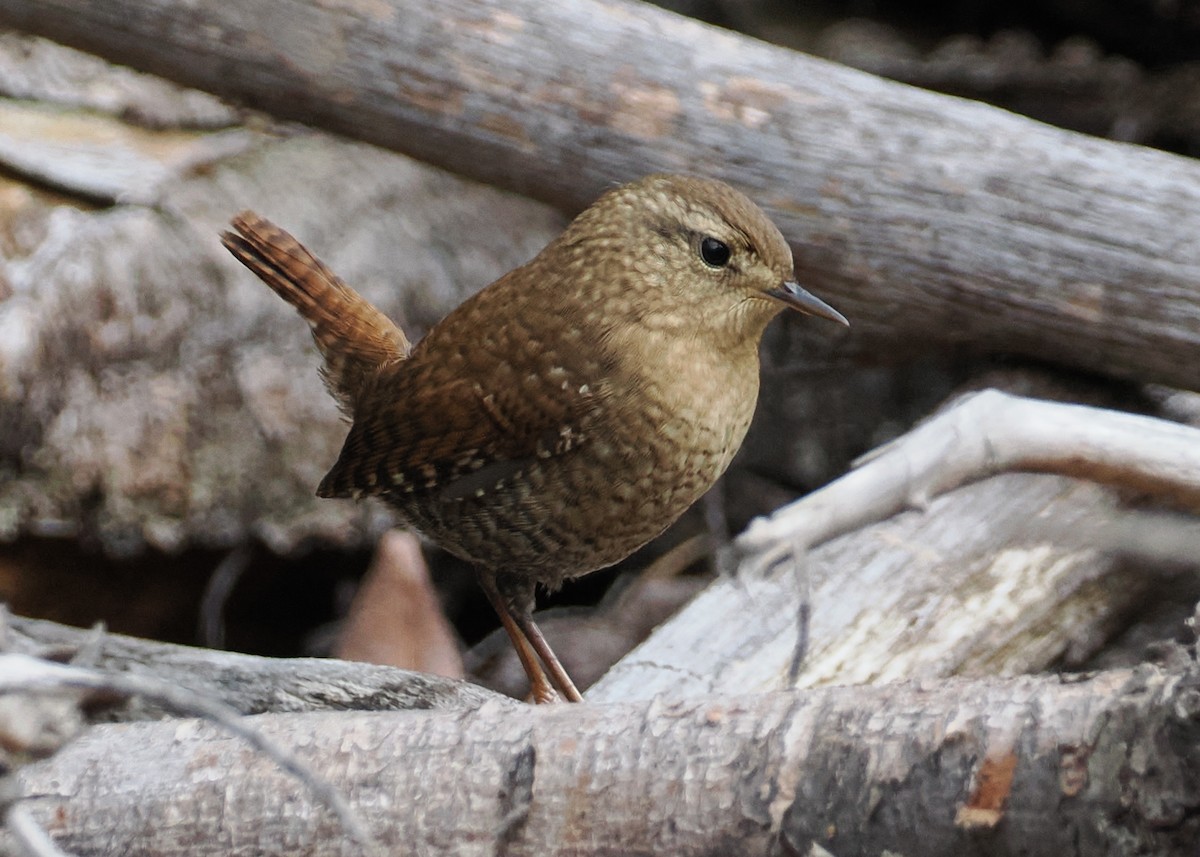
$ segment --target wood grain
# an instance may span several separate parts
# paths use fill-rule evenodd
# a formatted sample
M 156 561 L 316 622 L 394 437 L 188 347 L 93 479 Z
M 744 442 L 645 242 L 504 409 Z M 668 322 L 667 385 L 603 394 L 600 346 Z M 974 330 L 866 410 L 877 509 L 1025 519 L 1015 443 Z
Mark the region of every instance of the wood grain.
M 612 183 L 657 170 L 687 170 L 726 179 L 765 205 L 795 247 L 806 284 L 832 300 L 855 322 L 842 348 L 874 359 L 955 346 L 1022 354 L 1102 372 L 1194 388 L 1200 347 L 1200 242 L 1200 166 L 1187 159 L 1054 129 L 993 108 L 904 86 L 704 25 L 634 2 L 583 0 L 560 4 L 513 0 L 500 9 L 479 0 L 312 5 L 294 0 L 252 0 L 236 4 L 144 0 L 99 5 L 77 0 L 0 0 L 0 23 L 40 34 L 282 116 L 334 130 L 575 210 Z

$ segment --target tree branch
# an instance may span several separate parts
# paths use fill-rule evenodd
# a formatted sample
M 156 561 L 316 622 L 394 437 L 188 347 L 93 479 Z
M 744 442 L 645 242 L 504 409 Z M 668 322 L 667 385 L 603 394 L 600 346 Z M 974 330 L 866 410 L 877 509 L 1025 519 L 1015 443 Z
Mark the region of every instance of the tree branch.
M 731 180 L 767 206 L 796 249 L 802 277 L 843 309 L 855 324 L 843 344 L 877 358 L 953 346 L 1013 352 L 1108 373 L 1191 387 L 1200 350 L 1194 319 L 1200 316 L 1200 166 L 1183 158 L 1052 129 L 996 109 L 913 89 L 704 25 L 636 2 L 510 0 L 502 10 L 482 0 L 430 4 L 407 0 L 363 6 L 259 0 L 230 4 L 151 0 L 98 4 L 77 0 L 0 0 L 0 21 L 292 119 L 339 131 L 571 209 L 580 208 L 611 183 L 655 170 L 689 170 Z
M 277 659 L 153 642 L 115 634 L 104 634 L 91 666 L 110 672 L 132 674 L 186 687 L 219 700 L 243 714 L 329 710 L 464 709 L 489 703 L 502 704 L 511 701 L 469 683 L 377 665 L 317 658 Z M 73 655 L 87 640 L 90 633 L 45 621 L 9 615 L 6 619 L 5 650 L 32 655 Z M 160 716 L 162 709 L 151 706 L 132 709 L 130 717 Z
M 1200 833 L 1195 768 L 1200 761 L 1200 673 L 1191 662 L 1172 670 L 1114 671 L 1076 682 L 1049 677 L 828 689 L 805 692 L 604 705 L 482 708 L 456 717 L 420 712 L 263 715 L 253 723 L 269 739 L 291 749 L 348 797 L 377 838 L 394 852 L 436 855 L 743 854 L 875 853 L 1058 855 L 1062 853 L 1189 853 Z M 272 764 L 207 724 L 161 722 L 97 726 L 50 761 L 25 768 L 24 783 L 38 817 L 65 849 L 163 855 L 248 854 L 330 855 L 346 853 L 344 835 Z
M 344 797 L 324 780 L 315 776 L 308 766 L 290 750 L 281 746 L 254 728 L 235 710 L 220 701 L 182 686 L 140 676 L 107 674 L 85 668 L 62 665 L 19 654 L 0 654 L 0 697 L 7 701 L 74 694 L 112 695 L 118 698 L 138 696 L 150 699 L 177 714 L 201 717 L 244 742 L 287 774 L 301 782 L 324 807 L 333 812 L 344 829 L 358 845 L 372 853 L 377 853 L 376 844 Z M 22 819 L 18 813 L 18 828 Z
M 1097 479 L 1193 507 L 1200 501 L 1200 429 L 1143 416 L 1011 396 L 993 390 L 966 397 L 872 454 L 848 475 L 753 524 L 734 541 L 743 562 L 736 577 L 717 580 L 588 690 L 589 701 L 644 699 L 679 688 L 681 672 L 694 693 L 764 691 L 788 686 L 895 680 L 902 677 L 1045 670 L 1067 655 L 1086 656 L 1135 609 L 1155 582 L 1143 569 L 1120 561 L 1128 513 L 1117 506 L 1114 493 L 1074 479 L 1007 473 L 930 501 L 944 490 L 1008 470 L 1024 469 Z M 811 589 L 813 647 L 796 683 L 790 676 L 802 612 Z M 1167 529 L 1179 547 L 1172 560 L 1187 563 L 1200 553 L 1195 523 Z M 1132 552 L 1145 556 L 1145 547 L 1132 543 Z

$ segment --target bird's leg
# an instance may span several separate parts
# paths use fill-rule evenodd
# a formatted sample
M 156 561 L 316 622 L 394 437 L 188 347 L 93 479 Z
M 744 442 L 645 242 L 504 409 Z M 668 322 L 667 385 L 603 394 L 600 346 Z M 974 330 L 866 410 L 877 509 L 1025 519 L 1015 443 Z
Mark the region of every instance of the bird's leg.
M 491 603 L 511 641 L 530 682 L 531 693 L 536 704 L 556 702 L 559 698 L 537 658 L 529 640 L 515 619 L 507 601 L 499 591 L 491 574 L 481 570 L 476 573 L 481 587 Z
M 582 702 L 582 697 L 568 674 L 554 653 L 540 630 L 532 618 L 528 610 L 514 612 L 513 618 L 547 669 L 552 680 L 568 702 Z

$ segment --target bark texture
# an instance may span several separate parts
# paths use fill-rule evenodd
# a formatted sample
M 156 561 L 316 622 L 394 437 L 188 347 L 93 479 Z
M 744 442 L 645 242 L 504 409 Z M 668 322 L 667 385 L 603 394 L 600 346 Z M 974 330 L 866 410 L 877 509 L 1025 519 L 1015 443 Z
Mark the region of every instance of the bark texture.
M 40 102 L 0 101 L 0 220 L 8 237 L 0 257 L 0 541 L 28 535 L 76 538 L 118 557 L 198 547 L 229 548 L 256 538 L 282 554 L 319 542 L 351 545 L 373 539 L 392 520 L 377 507 L 318 501 L 312 491 L 339 449 L 345 430 L 317 375 L 319 361 L 302 321 L 222 250 L 216 236 L 236 211 L 252 207 L 288 225 L 363 293 L 418 335 L 473 291 L 533 255 L 563 224 L 560 215 L 543 206 L 469 183 L 376 148 L 301 132 L 285 138 L 247 129 L 187 126 L 207 101 L 156 82 L 85 62 L 66 50 L 9 38 L 0 42 L 0 81 Z M 65 77 L 88 69 L 104 76 L 109 102 L 81 86 L 73 104 L 54 105 L 50 57 Z M 138 126 L 103 111 L 121 111 L 135 98 L 173 125 L 165 130 Z
M 680 686 L 682 674 L 692 693 L 759 691 L 831 683 L 880 682 L 915 676 L 1013 674 L 1081 663 L 1154 597 L 1170 587 L 1197 592 L 1190 576 L 1165 574 L 1144 541 L 1164 546 L 1172 539 L 1150 520 L 1127 518 L 1115 492 L 1074 478 L 1010 472 L 936 497 L 946 489 L 1012 466 L 1099 478 L 1194 510 L 1200 498 L 1200 429 L 1132 414 L 1019 398 L 990 391 L 966 398 L 869 456 L 852 473 L 753 524 L 734 543 L 744 557 L 737 575 L 716 581 L 606 675 L 587 695 L 594 702 L 646 698 Z M 1200 548 L 1195 518 L 1172 519 L 1179 537 L 1170 562 L 1193 564 Z M 810 646 L 803 665 L 794 662 L 802 618 L 811 609 Z
M 391 853 L 510 854 L 1191 854 L 1197 841 L 1200 683 L 1191 654 L 1172 649 L 1168 665 L 1071 678 L 961 680 L 763 693 L 788 683 L 806 580 L 816 608 L 806 683 L 1034 669 L 1091 652 L 1157 583 L 1060 532 L 1115 513 L 1111 493 L 1055 477 L 1005 476 L 945 496 L 927 508 L 796 555 L 807 574 L 722 583 L 638 655 L 584 706 L 530 711 L 470 689 L 378 668 L 169 650 L 108 638 L 89 653 L 97 667 L 164 677 L 234 703 L 254 724 L 342 790 Z M 793 242 L 804 281 L 853 317 L 853 331 L 825 346 L 882 363 L 948 347 L 1011 352 L 1104 373 L 1193 387 L 1200 348 L 1200 167 L 1187 160 L 1058 131 L 985 107 L 917 91 L 619 0 L 540 4 L 532 0 L 314 4 L 283 0 L 222 4 L 0 0 L 0 20 L 285 116 L 384 145 L 574 210 L 612 182 L 662 168 L 728 178 L 765 204 Z M 88 115 L 105 92 L 85 92 L 78 112 L 0 102 L 0 199 L 8 226 L 0 269 L 0 534 L 96 535 L 112 553 L 240 543 L 254 535 L 282 552 L 313 538 L 351 543 L 382 526 L 370 513 L 308 497 L 341 436 L 300 323 L 217 251 L 215 233 L 233 211 L 251 206 L 287 225 L 373 300 L 418 331 L 466 294 L 535 252 L 562 222 L 556 214 L 359 146 L 301 134 L 283 141 L 237 127 L 228 107 L 158 87 L 145 116 L 187 127 L 162 135 Z M 332 816 L 273 763 L 205 723 L 171 720 L 95 726 L 53 758 L 21 769 L 30 810 L 67 848 L 82 854 L 361 854 Z M 79 637 L 15 622 L 9 644 L 38 651 Z M 792 368 L 825 353 L 797 326 L 774 354 Z M 47 97 L 35 73 L 8 86 L 10 96 Z M 116 115 L 142 99 L 121 95 L 102 110 Z M 1030 516 L 1056 521 L 1051 533 L 1027 528 Z M 407 705 L 452 711 L 348 711 Z M 19 718 L 0 706 L 5 738 Z M 151 706 L 121 716 L 159 716 Z
M 453 717 L 418 712 L 262 715 L 253 724 L 341 789 L 389 854 L 448 855 L 811 854 L 817 846 L 835 854 L 1022 855 L 1188 854 L 1196 839 L 1200 798 L 1194 771 L 1200 760 L 1200 681 L 1193 663 L 1167 671 L 1148 667 L 1069 682 L 1052 677 L 863 688 L 605 705 L 483 708 Z M 205 723 L 179 721 L 95 727 L 51 760 L 23 769 L 31 809 L 63 847 L 82 855 L 338 855 L 352 852 L 337 822 L 280 769 Z
M 488 701 L 501 705 L 511 701 L 465 682 L 378 665 L 317 658 L 277 659 L 154 642 L 101 631 L 85 631 L 45 621 L 9 615 L 5 618 L 4 650 L 59 660 L 71 659 L 106 673 L 135 675 L 186 688 L 215 699 L 243 714 L 341 710 L 460 709 L 480 706 Z M 106 718 L 128 720 L 160 717 L 164 713 L 160 704 L 137 700 L 124 707 L 107 712 Z
M 547 6 L 534 0 L 514 0 L 501 9 L 480 0 L 317 6 L 292 0 L 262 0 L 232 5 L 137 0 L 114 6 L 71 0 L 2 0 L 0 21 L 294 119 L 358 137 L 573 210 L 586 205 L 608 184 L 656 170 L 687 170 L 730 180 L 765 205 L 795 246 L 803 279 L 844 309 L 855 324 L 843 346 L 870 356 L 965 345 L 974 350 L 1014 352 L 1107 373 L 1194 387 L 1200 271 L 1200 167 L 1190 160 L 1049 128 L 992 108 L 914 89 L 703 25 L 644 4 L 585 0 Z

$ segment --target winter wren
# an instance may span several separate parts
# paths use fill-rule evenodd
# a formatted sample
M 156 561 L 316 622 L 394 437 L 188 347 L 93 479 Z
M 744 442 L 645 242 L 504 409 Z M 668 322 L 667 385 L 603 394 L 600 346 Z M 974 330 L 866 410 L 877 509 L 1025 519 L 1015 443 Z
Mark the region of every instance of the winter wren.
M 767 216 L 745 196 L 721 182 L 688 176 L 654 175 L 605 193 L 537 256 L 465 301 L 413 347 L 398 327 L 351 289 L 288 234 L 250 212 L 237 216 L 222 241 L 237 258 L 302 313 L 323 355 L 325 382 L 352 423 L 340 457 L 317 489 L 321 497 L 380 496 L 397 509 L 406 521 L 449 551 L 472 562 L 523 663 L 537 701 L 554 699 L 552 684 L 570 701 L 581 697 L 531 618 L 536 583 L 552 587 L 621 560 L 664 530 L 715 482 L 738 450 L 754 412 L 759 380 L 758 346 L 765 325 L 785 307 L 846 324 L 840 314 L 796 285 L 789 245 Z

